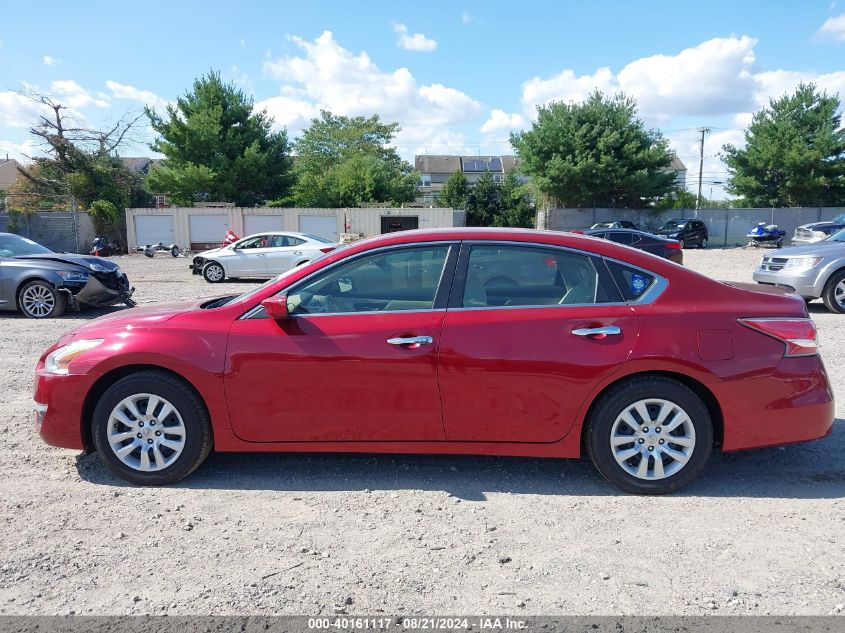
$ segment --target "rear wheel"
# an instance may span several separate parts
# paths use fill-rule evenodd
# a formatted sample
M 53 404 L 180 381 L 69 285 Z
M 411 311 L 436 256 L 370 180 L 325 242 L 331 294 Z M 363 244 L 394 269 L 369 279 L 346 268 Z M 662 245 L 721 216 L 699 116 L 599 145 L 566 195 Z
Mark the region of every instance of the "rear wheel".
M 641 494 L 664 494 L 676 491 L 689 484 L 705 465 L 712 450 L 713 438 L 712 422 L 707 408 L 698 396 L 686 386 L 672 379 L 652 376 L 643 376 L 628 380 L 613 387 L 599 398 L 587 422 L 587 447 L 591 460 L 602 475 L 618 487 L 629 492 Z
M 217 283 L 222 282 L 225 278 L 225 272 L 222 266 L 215 262 L 209 262 L 203 267 L 202 274 L 206 281 L 210 283 Z
M 110 472 L 123 479 L 140 485 L 163 485 L 177 481 L 194 471 L 207 457 L 212 445 L 212 432 L 207 412 L 198 394 L 183 381 L 168 373 L 157 371 L 143 371 L 125 377 L 108 388 L 97 404 L 93 416 L 92 435 L 98 454 Z
M 708 243 L 708 239 L 705 237 L 703 237 L 699 245 L 701 247 L 700 248 L 704 249 L 706 248 Z
M 18 295 L 18 307 L 26 317 L 38 319 L 62 316 L 66 308 L 66 296 L 55 289 L 50 283 L 40 280 L 36 280 L 28 283 L 21 288 Z
M 826 284 L 821 297 L 826 307 L 831 311 L 837 313 L 845 313 L 845 269 L 836 272 L 831 276 Z

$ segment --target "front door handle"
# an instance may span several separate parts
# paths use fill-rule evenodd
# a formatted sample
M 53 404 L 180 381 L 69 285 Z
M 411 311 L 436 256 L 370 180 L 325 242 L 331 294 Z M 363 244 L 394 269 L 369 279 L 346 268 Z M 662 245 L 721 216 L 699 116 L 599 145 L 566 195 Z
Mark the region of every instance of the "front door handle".
M 572 335 L 587 337 L 591 337 L 599 339 L 604 338 L 609 335 L 617 335 L 621 334 L 621 329 L 617 326 L 601 326 L 599 327 L 579 328 L 572 330 Z
M 391 345 L 406 346 L 410 348 L 415 349 L 422 345 L 433 344 L 433 338 L 429 336 L 413 336 L 411 337 L 399 337 L 387 339 L 387 343 Z

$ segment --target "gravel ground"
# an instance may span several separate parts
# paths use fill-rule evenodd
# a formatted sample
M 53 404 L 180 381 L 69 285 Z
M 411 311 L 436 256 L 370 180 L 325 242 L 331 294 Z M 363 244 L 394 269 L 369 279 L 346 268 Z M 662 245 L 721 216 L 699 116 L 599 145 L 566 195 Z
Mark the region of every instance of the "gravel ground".
M 129 487 L 108 474 L 95 456 L 47 447 L 34 435 L 31 408 L 32 369 L 42 350 L 92 312 L 39 322 L 4 313 L 0 341 L 0 495 L 0 614 L 436 614 L 459 613 L 568 614 L 825 614 L 845 611 L 845 430 L 845 317 L 829 314 L 812 304 L 839 406 L 833 435 L 810 444 L 715 456 L 701 477 L 681 494 L 658 498 L 627 496 L 603 481 L 587 462 L 530 459 L 420 456 L 214 455 L 191 478 L 162 490 Z M 251 281 L 212 287 L 187 272 L 188 259 L 116 257 L 128 273 L 141 303 L 247 290 Z M 761 253 L 740 249 L 686 251 L 688 266 L 719 278 L 747 281 Z

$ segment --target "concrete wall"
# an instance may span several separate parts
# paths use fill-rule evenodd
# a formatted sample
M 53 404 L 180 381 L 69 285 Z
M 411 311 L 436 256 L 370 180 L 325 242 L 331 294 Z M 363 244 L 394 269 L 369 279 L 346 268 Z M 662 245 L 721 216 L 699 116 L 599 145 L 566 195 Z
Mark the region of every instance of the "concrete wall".
M 28 238 L 56 251 L 75 252 L 82 252 L 87 253 L 95 234 L 94 227 L 90 216 L 83 212 L 77 212 L 74 217 L 74 212 L 39 212 L 32 214 L 20 215 L 17 220 L 17 234 Z M 9 232 L 10 220 L 10 213 L 0 213 L 0 232 Z
M 168 215 L 173 217 L 174 242 L 181 247 L 187 247 L 190 242 L 189 217 L 203 215 L 228 215 L 228 227 L 240 236 L 244 236 L 244 215 L 263 215 L 282 216 L 282 231 L 299 231 L 299 215 L 324 215 L 336 218 L 337 234 L 354 233 L 369 237 L 381 234 L 381 217 L 386 216 L 419 216 L 419 228 L 428 228 L 451 227 L 464 216 L 459 213 L 453 213 L 452 208 L 342 208 L 338 209 L 302 208 L 179 207 L 167 208 L 132 208 L 126 210 L 127 243 L 131 246 L 137 245 L 134 219 L 135 215 Z M 220 235 L 220 242 L 226 236 Z M 348 228 L 344 228 L 344 221 Z
M 803 224 L 833 219 L 837 215 L 845 213 L 845 208 L 775 208 L 711 209 L 671 209 L 667 210 L 587 208 L 581 209 L 554 209 L 538 212 L 536 227 L 551 230 L 568 230 L 589 228 L 594 223 L 618 220 L 631 220 L 642 230 L 652 231 L 671 218 L 699 218 L 708 226 L 711 246 L 731 246 L 748 243 L 747 232 L 759 222 L 775 223 L 786 232 L 788 242 L 797 227 Z

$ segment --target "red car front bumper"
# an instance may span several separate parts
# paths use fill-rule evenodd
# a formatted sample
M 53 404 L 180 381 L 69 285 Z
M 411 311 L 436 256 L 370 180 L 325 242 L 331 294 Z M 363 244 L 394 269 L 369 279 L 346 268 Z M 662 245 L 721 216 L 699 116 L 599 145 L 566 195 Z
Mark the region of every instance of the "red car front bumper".
M 85 397 L 93 384 L 95 377 L 86 375 L 56 375 L 45 373 L 39 369 L 36 375 L 34 399 L 37 405 L 42 405 L 36 413 L 36 424 L 39 434 L 46 443 L 58 447 L 74 449 L 84 449 L 82 426 L 82 410 Z

